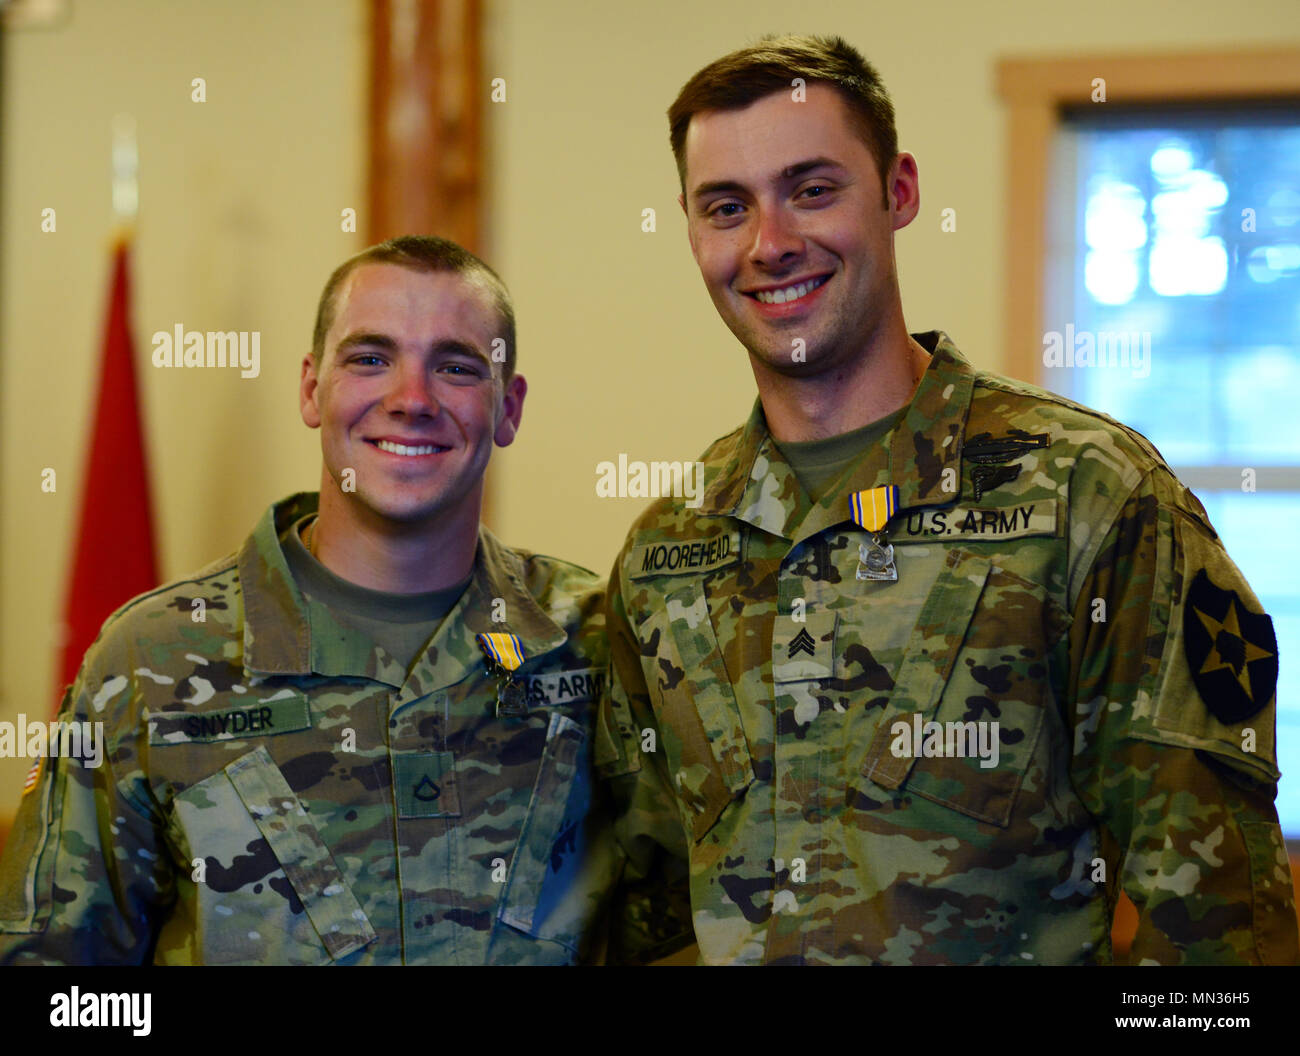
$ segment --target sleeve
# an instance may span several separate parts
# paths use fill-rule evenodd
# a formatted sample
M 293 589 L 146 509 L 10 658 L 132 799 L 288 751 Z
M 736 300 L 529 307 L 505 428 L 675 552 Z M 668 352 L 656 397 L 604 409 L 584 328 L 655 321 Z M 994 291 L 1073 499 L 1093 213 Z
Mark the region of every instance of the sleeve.
M 40 760 L 39 779 L 24 793 L 0 861 L 0 964 L 57 964 L 80 965 L 147 963 L 152 955 L 162 911 L 175 895 L 170 865 L 153 813 L 128 783 L 116 781 L 111 741 L 102 731 L 111 724 L 89 708 L 84 666 L 76 684 L 66 693 L 56 721 L 85 723 L 98 737 L 99 753 L 81 752 L 81 757 L 50 754 Z
M 1270 619 L 1215 535 L 1198 501 L 1166 471 L 1145 476 L 1106 533 L 1075 602 L 1069 645 L 1068 725 L 1073 729 L 1072 783 L 1101 827 L 1101 855 L 1113 910 L 1120 885 L 1138 910 L 1139 922 L 1130 957 L 1133 964 L 1295 964 L 1300 958 L 1296 910 L 1290 869 L 1276 811 L 1275 693 L 1278 651 Z
M 607 622 L 610 644 L 610 667 L 600 707 L 595 748 L 597 772 L 606 782 L 614 804 L 616 837 L 628 859 L 622 881 L 615 895 L 610 937 L 610 961 L 617 963 L 646 963 L 669 955 L 695 942 L 690 913 L 688 852 L 677 802 L 670 786 L 662 752 L 656 752 L 659 734 L 641 664 L 639 642 L 628 621 L 620 576 L 621 558 L 610 576 L 607 598 Z

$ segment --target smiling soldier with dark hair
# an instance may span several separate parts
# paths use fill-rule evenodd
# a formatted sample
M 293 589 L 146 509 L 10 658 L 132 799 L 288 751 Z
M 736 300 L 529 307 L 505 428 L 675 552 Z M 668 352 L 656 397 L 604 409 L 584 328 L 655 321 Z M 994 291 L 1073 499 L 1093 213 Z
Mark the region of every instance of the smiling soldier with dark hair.
M 1294 963 L 1298 926 L 1288 863 L 1274 807 L 1276 643 L 1268 616 L 1225 552 L 1202 507 L 1143 437 L 1108 417 L 1029 385 L 974 368 L 944 333 L 906 331 L 893 240 L 920 210 L 917 162 L 898 150 L 891 102 L 875 70 L 839 38 L 768 39 L 710 64 L 689 80 L 668 113 L 691 249 L 716 310 L 748 352 L 759 396 L 748 422 L 704 453 L 703 503 L 659 500 L 636 522 L 614 567 L 608 592 L 612 671 L 596 762 L 615 783 L 624 812 L 619 836 L 642 870 L 664 855 L 689 861 L 694 928 L 705 963 L 1111 963 L 1111 921 L 1121 889 L 1138 908 L 1137 963 Z M 689 552 L 674 565 L 654 555 Z

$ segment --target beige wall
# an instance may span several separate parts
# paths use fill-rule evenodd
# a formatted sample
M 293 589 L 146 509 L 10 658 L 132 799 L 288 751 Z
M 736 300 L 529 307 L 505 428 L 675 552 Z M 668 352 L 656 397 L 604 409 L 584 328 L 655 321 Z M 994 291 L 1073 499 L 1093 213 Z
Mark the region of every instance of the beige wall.
M 918 157 L 923 212 L 896 240 L 906 320 L 912 330 L 944 329 L 978 366 L 1000 369 L 1002 288 L 1005 166 L 1003 109 L 995 92 L 994 67 L 999 57 L 1267 46 L 1300 41 L 1300 5 L 1293 0 L 1178 0 L 1091 0 L 1087 4 L 1037 0 L 910 0 L 902 5 L 852 0 L 791 4 L 767 0 L 665 0 L 642 4 L 598 4 L 583 0 L 494 0 L 499 14 L 489 75 L 508 78 L 508 101 L 493 108 L 495 261 L 513 287 L 520 317 L 520 368 L 532 384 L 519 443 L 500 460 L 496 511 L 505 538 L 585 563 L 605 574 L 643 500 L 595 497 L 595 464 L 623 452 L 640 459 L 688 459 L 743 421 L 753 401 L 753 380 L 743 351 L 716 316 L 689 253 L 663 113 L 685 80 L 707 62 L 768 32 L 836 33 L 858 46 L 879 69 L 895 100 L 901 147 Z M 657 232 L 640 232 L 641 209 L 657 209 Z M 957 232 L 940 232 L 940 211 L 957 210 Z
M 333 265 L 359 247 L 358 236 L 340 231 L 340 210 L 363 205 L 364 8 L 359 0 L 228 0 L 76 0 L 70 24 L 54 30 L 16 33 L 5 38 L 0 354 L 0 719 L 45 714 L 54 704 L 57 629 L 77 510 L 105 299 L 110 228 L 110 120 L 120 110 L 134 114 L 138 124 L 141 205 L 134 268 L 134 321 L 141 366 L 162 574 L 173 577 L 234 549 L 273 497 L 318 485 L 319 445 L 297 416 L 296 381 L 320 288 Z M 180 323 L 192 329 L 261 331 L 261 373 L 255 380 L 210 370 L 158 371 L 148 365 L 149 335 Z M 13 810 L 28 761 L 0 759 L 0 817 Z M 56 209 L 57 233 L 40 233 L 40 212 Z M 56 469 L 57 492 L 41 493 L 41 470 Z M 191 102 L 191 80 L 205 77 L 207 102 Z
M 101 0 L 79 0 L 70 26 L 5 39 L 0 454 L 0 720 L 52 706 L 56 627 L 76 509 L 106 274 L 109 118 L 120 109 L 135 113 L 140 127 L 142 212 L 135 266 L 135 327 L 141 353 L 153 331 L 173 327 L 262 331 L 262 374 L 254 381 L 199 371 L 143 372 L 163 575 L 175 576 L 235 547 L 271 499 L 317 482 L 318 443 L 296 417 L 296 378 L 319 288 L 330 268 L 360 244 L 338 228 L 341 208 L 362 207 L 364 22 L 362 0 Z M 641 502 L 595 497 L 595 463 L 605 459 L 688 459 L 747 415 L 754 387 L 744 355 L 713 312 L 687 249 L 663 114 L 680 83 L 705 62 L 772 29 L 839 33 L 860 46 L 879 67 L 896 100 L 903 147 L 919 157 L 924 211 L 898 241 L 906 318 L 913 329 L 945 328 L 978 365 L 999 367 L 1004 168 L 1002 111 L 992 83 L 998 56 L 1258 45 L 1300 40 L 1300 9 L 1294 0 L 1048 3 L 1032 0 L 996 2 L 802 3 L 796 13 L 772 0 L 663 0 L 649 5 L 597 4 L 584 0 L 493 0 L 486 76 L 507 79 L 507 102 L 491 106 L 490 259 L 517 296 L 521 367 L 531 384 L 520 441 L 496 463 L 493 525 L 506 540 L 606 570 Z M 0 759 L 0 819 L 13 808 L 26 763 Z M 58 209 L 58 233 L 40 234 L 40 209 Z M 940 233 L 940 209 L 957 209 L 957 233 Z M 58 492 L 41 494 L 40 471 L 57 468 Z M 190 80 L 206 77 L 208 102 L 190 102 Z M 657 232 L 641 233 L 642 209 L 657 210 Z

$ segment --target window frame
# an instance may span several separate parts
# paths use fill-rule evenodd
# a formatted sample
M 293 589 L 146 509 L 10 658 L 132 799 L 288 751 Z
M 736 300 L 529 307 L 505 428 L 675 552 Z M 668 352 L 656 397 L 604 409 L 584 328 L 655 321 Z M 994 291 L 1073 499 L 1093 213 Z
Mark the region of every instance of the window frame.
M 1170 104 L 1275 103 L 1280 100 L 1300 100 L 1300 47 L 1140 55 L 1136 54 L 1002 59 L 996 65 L 997 90 L 1006 107 L 1005 207 L 1006 271 L 1003 292 L 1005 373 L 1041 386 L 1044 280 L 1042 263 L 1047 251 L 1048 183 L 1052 144 L 1066 107 L 1137 104 L 1152 105 Z M 1106 102 L 1091 102 L 1094 78 L 1104 78 Z

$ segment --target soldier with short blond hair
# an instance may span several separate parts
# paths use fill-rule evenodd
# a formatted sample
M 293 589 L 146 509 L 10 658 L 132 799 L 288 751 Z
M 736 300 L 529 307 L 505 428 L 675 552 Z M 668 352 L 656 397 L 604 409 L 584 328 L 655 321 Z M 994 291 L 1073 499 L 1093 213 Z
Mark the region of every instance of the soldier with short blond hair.
M 514 316 L 504 284 L 481 260 L 444 239 L 409 235 L 369 248 L 337 268 L 322 294 L 312 350 L 301 360 L 300 407 L 305 424 L 322 432 L 322 488 L 271 505 L 238 552 L 130 602 L 109 618 L 65 696 L 60 718 L 102 723 L 108 744 L 101 762 L 51 757 L 25 794 L 0 864 L 0 962 L 114 964 L 552 964 L 650 957 L 672 948 L 671 915 L 654 915 L 627 893 L 612 937 L 604 927 L 625 862 L 611 835 L 605 796 L 590 778 L 590 732 L 606 664 L 600 582 L 594 574 L 561 560 L 507 547 L 480 524 L 484 474 L 492 448 L 514 442 L 527 386 L 515 369 Z

